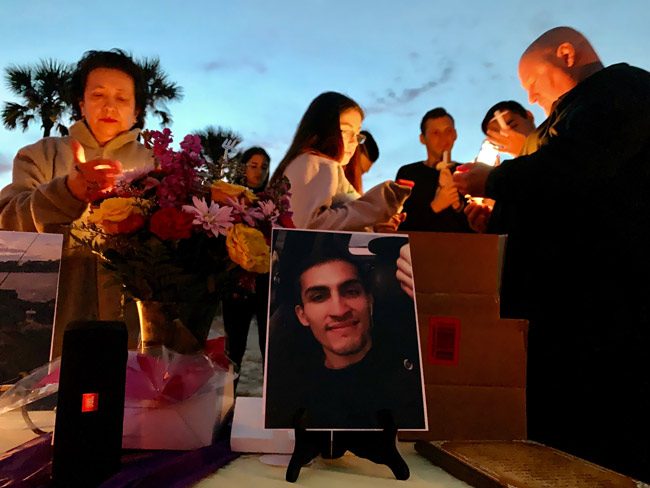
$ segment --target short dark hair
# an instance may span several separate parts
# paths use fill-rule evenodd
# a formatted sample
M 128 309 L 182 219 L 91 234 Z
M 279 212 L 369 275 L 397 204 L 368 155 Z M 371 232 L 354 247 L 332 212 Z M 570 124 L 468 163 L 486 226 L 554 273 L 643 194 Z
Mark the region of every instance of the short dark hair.
M 449 117 L 453 123 L 455 123 L 454 119 L 443 107 L 438 107 L 428 111 L 423 117 L 421 121 L 420 126 L 421 134 L 424 135 L 426 128 L 426 122 L 431 119 L 435 119 L 443 117 Z
M 143 128 L 146 114 L 147 96 L 146 82 L 142 68 L 124 51 L 116 48 L 109 51 L 87 51 L 78 63 L 71 77 L 69 89 L 69 98 L 73 108 L 73 115 L 76 120 L 80 120 L 82 116 L 79 104 L 83 99 L 88 77 L 91 71 L 100 68 L 115 69 L 121 71 L 131 77 L 134 83 L 135 107 L 138 112 L 135 127 Z
M 350 235 L 343 233 L 328 233 L 296 230 L 286 231 L 278 231 L 284 234 L 284 243 L 279 260 L 280 270 L 280 289 L 291 308 L 302 304 L 301 291 L 301 277 L 308 270 L 316 266 L 330 262 L 339 261 L 347 262 L 354 266 L 364 289 L 367 293 L 371 289 L 367 271 L 363 265 L 350 253 L 349 248 Z
M 365 130 L 363 130 L 359 133 L 365 136 L 365 141 L 362 146 L 358 146 L 364 149 L 367 156 L 369 160 L 373 163 L 379 158 L 379 149 L 376 141 L 370 132 Z
M 519 103 L 513 100 L 509 100 L 505 101 L 501 101 L 491 107 L 487 112 L 481 124 L 481 128 L 484 134 L 487 134 L 487 129 L 489 122 L 494 118 L 496 110 L 503 111 L 507 110 L 518 114 L 525 118 L 528 116 L 527 110 Z
M 269 165 L 271 158 L 265 149 L 259 146 L 253 146 L 243 152 L 239 158 L 239 162 L 237 171 L 238 175 L 236 183 L 246 185 L 246 178 L 245 174 L 246 170 L 246 166 L 252 157 L 258 155 L 262 156 Z M 270 170 L 265 179 L 259 189 L 264 189 L 267 185 L 269 180 Z

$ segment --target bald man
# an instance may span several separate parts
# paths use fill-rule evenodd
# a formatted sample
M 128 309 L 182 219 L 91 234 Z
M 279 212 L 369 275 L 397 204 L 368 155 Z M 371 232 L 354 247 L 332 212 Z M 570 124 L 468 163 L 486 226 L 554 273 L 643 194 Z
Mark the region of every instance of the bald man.
M 519 77 L 531 103 L 538 103 L 548 116 L 527 142 L 528 154 L 506 161 L 496 168 L 474 163 L 468 173 L 454 175 L 459 190 L 478 196 L 484 195 L 517 209 L 514 217 L 504 224 L 509 237 L 503 280 L 502 297 L 505 315 L 522 315 L 530 319 L 528 377 L 529 437 L 643 480 L 650 481 L 650 353 L 650 97 L 650 73 L 623 63 L 605 67 L 585 36 L 566 26 L 545 32 L 526 49 L 519 62 Z M 467 208 L 468 213 L 486 211 L 474 205 Z

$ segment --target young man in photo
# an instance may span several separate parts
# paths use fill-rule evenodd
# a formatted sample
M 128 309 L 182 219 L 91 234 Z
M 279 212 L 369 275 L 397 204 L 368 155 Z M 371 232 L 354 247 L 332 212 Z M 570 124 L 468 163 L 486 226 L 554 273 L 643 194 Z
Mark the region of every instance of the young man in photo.
M 267 426 L 292 427 L 292 417 L 299 409 L 305 408 L 306 426 L 314 428 L 377 428 L 377 412 L 389 409 L 399 428 L 424 428 L 422 391 L 414 312 L 401 323 L 384 324 L 381 317 L 373 316 L 375 304 L 367 273 L 346 249 L 336 248 L 338 236 L 325 238 L 328 244 L 302 257 L 288 275 L 283 276 L 292 286 L 285 308 L 293 315 L 282 324 L 289 333 L 275 348 L 269 347 L 269 382 L 267 386 Z M 400 296 L 395 299 L 409 302 L 412 310 L 412 301 L 400 287 L 393 266 L 392 278 Z M 404 331 L 398 337 L 396 331 Z

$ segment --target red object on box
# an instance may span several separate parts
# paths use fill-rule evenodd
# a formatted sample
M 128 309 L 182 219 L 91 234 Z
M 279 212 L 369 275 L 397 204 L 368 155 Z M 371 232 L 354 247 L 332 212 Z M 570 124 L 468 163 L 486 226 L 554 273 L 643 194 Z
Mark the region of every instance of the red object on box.
M 429 335 L 428 339 L 429 345 L 428 364 L 451 365 L 455 365 L 458 363 L 459 353 L 460 331 L 460 319 L 453 317 L 429 317 Z
M 395 181 L 397 182 L 396 183 L 402 186 L 406 186 L 410 188 L 413 188 L 415 184 L 414 181 L 410 180 L 403 179 L 399 179 Z
M 468 164 L 461 164 L 457 166 L 455 170 L 455 173 L 465 173 L 470 171 L 470 168 Z

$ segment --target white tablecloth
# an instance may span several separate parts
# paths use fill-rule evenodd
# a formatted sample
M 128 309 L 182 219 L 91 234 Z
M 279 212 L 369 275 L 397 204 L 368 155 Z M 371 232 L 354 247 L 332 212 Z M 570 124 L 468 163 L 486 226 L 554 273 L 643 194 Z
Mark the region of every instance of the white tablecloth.
M 415 452 L 412 443 L 400 443 L 399 448 L 412 473 L 408 481 L 397 482 L 388 468 L 357 457 L 349 453 L 337 460 L 316 459 L 309 467 L 303 468 L 298 479 L 294 486 L 321 487 L 325 488 L 354 486 L 375 488 L 403 486 L 407 487 L 448 488 L 468 488 L 468 485 L 454 478 L 439 468 L 434 466 Z M 269 466 L 260 462 L 258 455 L 244 455 L 196 484 L 196 488 L 249 487 L 258 488 L 291 486 L 285 480 L 286 468 Z M 19 412 L 11 412 L 0 416 L 0 452 L 4 452 L 35 437 L 25 424 Z M 54 421 L 53 412 L 32 412 L 30 416 L 36 425 L 43 430 L 49 431 L 53 429 Z

